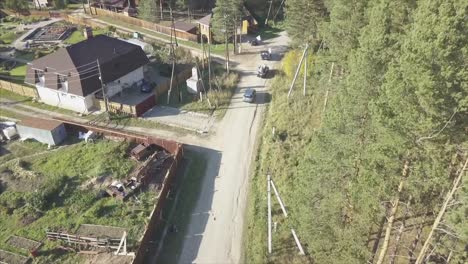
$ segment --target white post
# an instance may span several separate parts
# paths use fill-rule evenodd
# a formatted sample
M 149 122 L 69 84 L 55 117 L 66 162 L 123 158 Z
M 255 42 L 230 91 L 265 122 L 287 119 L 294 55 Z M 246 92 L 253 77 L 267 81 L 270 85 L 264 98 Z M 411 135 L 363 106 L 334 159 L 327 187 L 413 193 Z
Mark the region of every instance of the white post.
M 271 177 L 269 173 L 267 176 L 267 188 L 268 198 L 267 196 L 268 202 L 268 253 L 271 254 L 272 252 L 271 233 L 271 192 L 270 187 Z
M 272 179 L 270 181 L 278 201 L 280 205 L 284 215 L 286 217 L 288 216 L 286 210 L 282 201 L 276 188 Z
M 300 69 L 301 66 L 306 53 L 308 48 L 308 44 L 307 43 L 302 56 L 298 66 L 294 77 L 289 90 L 288 95 L 287 97 L 289 98 L 292 91 L 294 85 L 299 73 Z
M 305 255 L 305 253 L 297 236 L 294 230 L 295 229 L 291 229 L 292 234 L 295 240 L 297 246 L 299 250 L 301 255 Z
M 304 76 L 303 87 L 304 85 L 303 90 L 303 94 L 305 97 L 306 93 L 306 89 L 307 73 L 307 58 L 305 58 L 304 67 Z M 306 50 L 306 55 L 307 57 L 308 53 Z

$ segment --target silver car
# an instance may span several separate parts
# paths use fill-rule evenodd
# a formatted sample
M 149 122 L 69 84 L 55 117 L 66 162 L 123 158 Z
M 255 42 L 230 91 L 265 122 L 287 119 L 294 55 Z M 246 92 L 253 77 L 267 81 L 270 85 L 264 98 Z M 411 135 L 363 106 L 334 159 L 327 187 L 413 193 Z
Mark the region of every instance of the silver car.
M 243 99 L 244 102 L 252 103 L 255 102 L 256 92 L 256 90 L 251 88 L 248 89 L 244 92 Z

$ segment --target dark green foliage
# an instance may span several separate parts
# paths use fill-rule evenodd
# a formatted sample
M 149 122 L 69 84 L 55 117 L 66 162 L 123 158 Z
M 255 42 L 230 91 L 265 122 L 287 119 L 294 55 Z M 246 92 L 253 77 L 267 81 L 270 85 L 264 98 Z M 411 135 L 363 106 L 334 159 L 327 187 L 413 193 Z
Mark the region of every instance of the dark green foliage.
M 294 227 L 314 262 L 319 263 L 373 263 L 372 255 L 381 252 L 382 238 L 373 253 L 374 240 L 379 229 L 388 227 L 384 218 L 389 216 L 390 201 L 395 198 L 405 162 L 410 161 L 409 173 L 400 196 L 400 209 L 396 214 L 396 226 L 400 226 L 405 204 L 409 203 L 410 221 L 416 225 L 422 224 L 421 215 L 429 215 L 427 220 L 432 220 L 440 209 L 446 194 L 452 187 L 455 168 L 461 162 L 453 159 L 458 151 L 468 149 L 466 136 L 468 96 L 466 60 L 468 53 L 468 6 L 462 0 L 380 1 L 351 1 L 335 0 L 322 2 L 316 1 L 297 0 L 288 2 L 287 16 L 288 32 L 297 46 L 304 42 L 304 31 L 309 41 L 323 40 L 323 47 L 314 54 L 314 65 L 308 70 L 310 95 L 303 98 L 296 93 L 288 102 L 284 97 L 290 81 L 283 76 L 274 87 L 273 102 L 266 125 L 258 172 L 253 185 L 253 207 L 250 212 L 253 219 L 249 224 L 249 249 L 247 253 L 248 262 L 303 263 L 303 259 L 295 257 L 296 252 L 287 227 Z M 467 244 L 466 219 L 467 190 L 466 186 L 460 188 L 445 217 L 443 229 L 451 233 L 437 231 L 431 243 L 438 244 L 432 255 L 433 260 L 446 258 L 450 253 L 454 263 L 466 263 L 463 247 Z M 284 221 L 275 212 L 274 219 L 282 226 L 274 241 L 274 254 L 267 258 L 265 250 L 266 215 L 264 175 L 270 169 L 292 216 Z M 399 255 L 406 256 L 416 233 L 404 230 Z M 384 263 L 388 263 L 396 239 L 393 231 Z M 429 226 L 424 228 L 419 243 L 423 243 L 429 230 Z M 323 108 L 323 97 L 329 89 L 328 107 Z M 270 136 L 273 125 L 279 131 L 277 137 Z M 322 5 L 330 12 L 319 13 Z M 334 67 L 328 83 L 332 62 Z M 399 257 L 395 263 L 407 260 Z M 315 15 L 307 14 L 306 7 Z M 420 244 L 414 253 L 419 254 Z
M 227 38 L 231 37 L 234 33 L 237 26 L 241 18 L 241 14 L 242 2 L 238 0 L 216 0 L 216 5 L 213 9 L 213 15 L 211 23 L 212 25 L 215 40 L 219 42 L 225 42 Z
M 158 2 L 157 0 L 140 0 L 138 6 L 138 13 L 140 18 L 147 21 L 154 22 L 156 23 L 160 21 L 160 11 L 159 7 Z
M 28 1 L 26 0 L 6 0 L 4 4 L 6 8 L 10 9 L 17 13 L 28 10 Z
M 287 29 L 290 37 L 295 41 L 304 43 L 307 42 L 317 44 L 321 37 L 318 29 L 320 24 L 328 19 L 328 11 L 323 0 L 290 0 L 285 2 L 286 8 L 286 17 Z
M 53 2 L 55 9 L 63 9 L 67 7 L 68 1 L 69 0 L 53 0 Z

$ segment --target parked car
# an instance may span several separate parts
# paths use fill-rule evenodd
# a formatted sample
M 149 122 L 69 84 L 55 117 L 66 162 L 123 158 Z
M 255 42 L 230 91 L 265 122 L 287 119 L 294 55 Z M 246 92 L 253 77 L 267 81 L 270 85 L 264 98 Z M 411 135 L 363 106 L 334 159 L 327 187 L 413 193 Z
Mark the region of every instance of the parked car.
M 144 93 L 149 93 L 153 90 L 153 86 L 147 81 L 143 79 L 141 84 L 140 87 L 140 91 Z
M 265 78 L 268 74 L 269 70 L 269 67 L 264 64 L 258 67 L 257 76 L 261 78 Z
M 261 56 L 262 60 L 270 60 L 271 58 L 271 53 L 269 51 L 263 50 L 265 51 L 261 51 Z
M 251 46 L 257 46 L 259 43 L 260 42 L 256 39 L 251 40 L 247 41 L 249 42 Z
M 252 88 L 249 88 L 244 92 L 243 99 L 244 102 L 252 103 L 255 102 L 256 94 L 256 90 Z

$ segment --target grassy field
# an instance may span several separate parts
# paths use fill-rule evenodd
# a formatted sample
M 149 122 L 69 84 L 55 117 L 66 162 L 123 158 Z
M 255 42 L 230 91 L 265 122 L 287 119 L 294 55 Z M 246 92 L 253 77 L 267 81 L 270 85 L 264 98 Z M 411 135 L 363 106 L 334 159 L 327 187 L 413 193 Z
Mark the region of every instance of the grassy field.
M 282 72 L 275 77 L 271 88 L 272 101 L 268 110 L 263 129 L 259 151 L 255 160 L 255 166 L 249 192 L 246 225 L 244 236 L 244 263 L 309 263 L 309 260 L 298 255 L 296 246 L 292 237 L 290 229 L 295 228 L 301 242 L 306 243 L 304 239 L 305 231 L 300 229 L 296 221 L 298 216 L 295 193 L 293 190 L 302 186 L 291 186 L 290 182 L 295 170 L 298 170 L 296 160 L 305 153 L 300 148 L 314 135 L 314 131 L 320 127 L 320 115 L 323 104 L 322 94 L 316 90 L 310 91 L 308 97 L 298 96 L 299 92 L 293 93 L 293 99 L 287 100 L 289 82 Z M 285 219 L 281 212 L 281 208 L 272 193 L 272 222 L 277 224 L 273 236 L 273 254 L 267 255 L 267 196 L 266 175 L 269 171 L 290 215 Z M 317 87 L 315 80 L 311 87 Z M 272 134 L 273 126 L 276 132 Z
M 184 151 L 184 157 L 189 161 L 187 168 L 186 167 L 184 177 L 177 178 L 177 184 L 180 194 L 176 202 L 172 199 L 166 206 L 166 210 L 162 213 L 170 216 L 167 222 L 176 226 L 178 230 L 177 234 L 169 231 L 164 240 L 164 244 L 157 263 L 176 263 L 181 252 L 185 234 L 187 233 L 190 220 L 190 216 L 197 202 L 206 168 L 206 157 L 195 152 L 191 151 Z M 172 212 L 171 216 L 169 212 Z
M 2 148 L 11 152 L 2 158 L 12 161 L 1 167 L 0 176 L 1 180 L 0 199 L 0 248 L 23 254 L 28 253 L 9 246 L 4 243 L 10 235 L 16 235 L 40 241 L 44 239 L 46 230 L 65 230 L 73 232 L 82 224 L 89 223 L 122 227 L 126 228 L 129 234 L 129 241 L 131 245 L 142 235 L 144 225 L 155 201 L 150 192 L 144 192 L 137 194 L 139 202 L 132 199 L 126 202 L 110 198 L 98 198 L 97 194 L 100 189 L 99 183 L 105 180 L 118 179 L 125 177 L 136 164 L 127 155 L 130 143 L 99 140 L 93 144 L 66 142 L 66 146 L 53 150 L 49 150 L 43 145 L 33 142 L 12 142 Z M 35 263 L 50 263 L 59 261 L 74 263 L 78 258 L 73 254 L 57 255 L 54 250 L 57 244 L 46 240 Z

